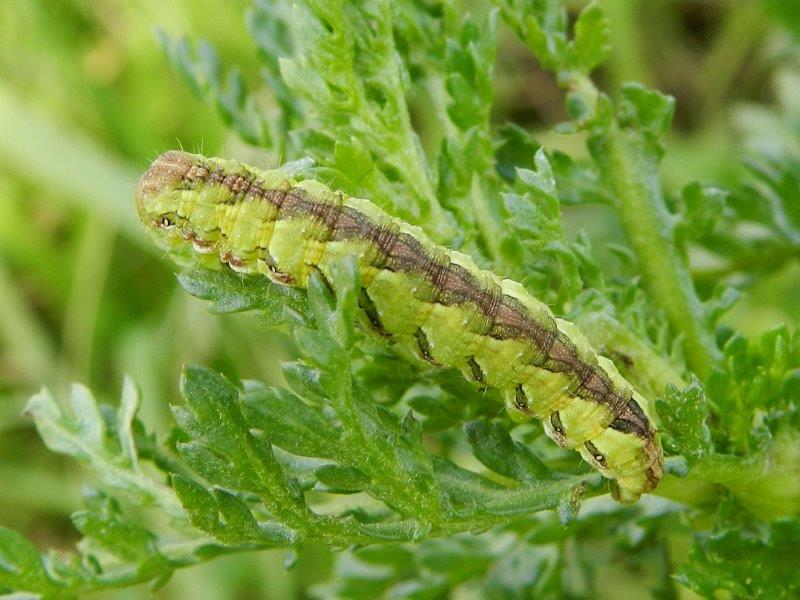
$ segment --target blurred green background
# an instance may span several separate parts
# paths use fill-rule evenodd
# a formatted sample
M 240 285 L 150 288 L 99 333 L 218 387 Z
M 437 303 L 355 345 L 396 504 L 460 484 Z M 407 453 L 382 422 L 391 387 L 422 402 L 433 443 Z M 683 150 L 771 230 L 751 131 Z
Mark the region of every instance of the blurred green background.
M 22 411 L 29 395 L 43 385 L 62 392 L 72 380 L 86 383 L 103 399 L 114 403 L 126 372 L 140 384 L 145 398 L 141 417 L 163 437 L 170 428 L 168 405 L 177 401 L 179 365 L 198 361 L 235 377 L 277 381 L 279 359 L 291 355 L 290 343 L 247 318 L 215 317 L 176 286 L 173 266 L 153 250 L 136 218 L 131 198 L 136 178 L 158 153 L 175 146 L 274 166 L 280 160 L 238 142 L 170 69 L 154 36 L 154 28 L 211 40 L 227 64 L 238 64 L 254 87 L 259 79 L 258 58 L 244 27 L 245 0 L 3 0 L 0 10 L 0 452 L 0 524 L 18 530 L 44 547 L 68 548 L 77 540 L 68 515 L 79 507 L 84 471 L 46 450 Z M 602 86 L 612 91 L 623 81 L 635 79 L 676 96 L 678 109 L 663 169 L 667 189 L 673 192 L 694 179 L 734 188 L 742 183 L 742 160 L 755 151 L 800 153 L 800 64 L 797 43 L 785 25 L 800 27 L 797 2 L 734 0 L 721 1 L 609 0 L 605 2 L 614 28 L 614 54 L 608 66 L 598 74 Z M 327 577 L 333 557 L 310 548 L 287 574 L 277 551 L 226 558 L 177 574 L 156 596 L 167 598 L 301 598 L 310 585 Z M 542 143 L 581 155 L 583 147 L 544 131 L 565 117 L 561 92 L 522 46 L 503 29 L 496 76 L 496 122 L 512 121 L 537 132 Z M 752 334 L 781 322 L 797 325 L 800 266 L 790 260 L 748 292 L 726 322 Z M 586 226 L 599 245 L 619 239 L 620 232 L 605 212 L 570 212 L 573 231 Z M 700 278 L 713 278 L 714 263 L 699 251 L 692 260 Z M 112 594 L 114 598 L 141 597 L 148 593 L 142 588 Z M 423 139 L 427 119 L 418 115 Z

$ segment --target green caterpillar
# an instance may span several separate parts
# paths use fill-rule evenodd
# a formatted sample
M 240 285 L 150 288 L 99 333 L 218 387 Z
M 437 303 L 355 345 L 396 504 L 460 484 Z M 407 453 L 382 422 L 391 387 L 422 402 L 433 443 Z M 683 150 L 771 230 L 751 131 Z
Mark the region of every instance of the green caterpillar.
M 344 256 L 357 257 L 363 285 L 359 302 L 364 321 L 378 333 L 409 348 L 434 365 L 459 368 L 466 378 L 479 385 L 499 388 L 513 417 L 541 419 L 548 436 L 561 446 L 578 450 L 584 459 L 615 483 L 614 496 L 627 503 L 654 489 L 661 478 L 663 460 L 660 443 L 645 402 L 608 359 L 598 356 L 575 326 L 554 316 L 548 307 L 527 293 L 522 285 L 478 268 L 467 255 L 433 244 L 419 228 L 391 217 L 371 202 L 335 192 L 315 180 L 294 181 L 279 170 L 264 170 L 225 160 L 170 150 L 156 159 L 138 184 L 136 199 L 139 216 L 161 245 L 171 248 L 191 246 L 211 262 L 250 275 L 265 275 L 278 284 L 305 287 L 314 268 L 330 276 L 330 265 Z

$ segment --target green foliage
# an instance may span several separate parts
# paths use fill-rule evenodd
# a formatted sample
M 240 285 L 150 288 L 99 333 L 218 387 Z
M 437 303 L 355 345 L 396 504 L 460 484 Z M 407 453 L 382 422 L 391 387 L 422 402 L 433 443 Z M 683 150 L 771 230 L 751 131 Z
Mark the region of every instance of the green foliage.
M 529 3 L 505 0 L 499 3 L 507 21 L 531 49 L 542 64 L 549 69 L 558 72 L 573 70 L 586 74 L 605 61 L 610 51 L 609 24 L 599 4 L 593 2 L 586 5 L 579 14 L 575 23 L 572 40 L 568 28 L 567 6 L 563 2 L 546 0 L 536 3 Z
M 605 597 L 604 578 L 618 576 L 615 565 L 627 563 L 641 568 L 639 587 L 630 596 L 641 595 L 644 589 L 668 596 L 676 592 L 654 534 L 660 526 L 679 527 L 670 509 L 662 507 L 645 512 L 636 508 L 613 512 L 599 511 L 564 526 L 553 518 L 517 521 L 512 527 L 498 528 L 480 537 L 462 536 L 424 542 L 417 546 L 365 547 L 338 559 L 334 579 L 313 590 L 322 598 L 405 597 L 440 597 L 447 593 L 471 592 L 487 598 L 558 598 L 568 594 L 577 597 Z M 611 573 L 598 570 L 600 565 Z
M 173 42 L 162 32 L 158 30 L 158 37 L 172 65 L 183 77 L 194 93 L 210 104 L 215 104 L 224 121 L 246 141 L 254 145 L 268 144 L 269 139 L 264 118 L 248 91 L 241 72 L 234 68 L 224 75 L 217 53 L 207 41 L 199 41 L 193 47 L 191 42 L 185 38 Z
M 800 34 L 800 4 L 795 0 L 788 0 L 784 1 L 778 0 L 763 0 L 766 9 L 786 26 L 791 29 L 797 34 Z
M 89 390 L 80 385 L 74 385 L 69 396 L 70 412 L 65 412 L 46 389 L 31 398 L 26 411 L 34 420 L 39 434 L 50 450 L 74 457 L 101 474 L 104 487 L 124 493 L 131 502 L 146 504 L 158 503 L 168 514 L 177 515 L 180 511 L 164 487 L 153 483 L 151 479 L 140 473 L 134 439 L 134 420 L 140 404 L 140 399 L 134 384 L 126 379 L 120 404 L 115 415 L 109 407 L 99 406 Z
M 156 507 L 179 529 L 186 516 L 173 491 L 162 482 L 144 472 L 141 462 L 144 458 L 179 469 L 174 461 L 161 459 L 137 447 L 148 448 L 148 436 L 136 416 L 139 406 L 139 395 L 134 385 L 127 379 L 118 410 L 98 404 L 86 388 L 74 385 L 69 398 L 71 414 L 64 411 L 46 390 L 33 397 L 27 408 L 49 449 L 84 462 L 98 477 L 98 490 L 86 490 L 85 499 L 86 509 L 73 514 L 72 521 L 78 531 L 84 536 L 79 555 L 66 555 L 54 552 L 40 556 L 35 547 L 13 532 L 3 529 L 0 540 L 0 590 L 43 595 L 47 598 L 72 598 L 79 593 L 149 581 L 157 587 L 168 579 L 175 568 L 196 563 L 226 549 L 215 550 L 208 540 L 197 537 L 180 542 L 169 533 L 156 534 L 141 524 L 141 519 L 130 507 Z M 123 512 L 120 503 L 110 495 L 120 498 L 129 510 Z
M 770 437 L 783 428 L 795 428 L 797 419 L 795 406 L 800 370 L 800 332 L 789 333 L 784 326 L 764 333 L 759 340 L 749 341 L 738 335 L 733 336 L 725 345 L 725 358 L 723 364 L 712 373 L 708 381 L 708 393 L 713 411 L 731 451 L 741 454 L 748 454 L 766 438 Z
M 499 426 L 475 421 L 467 425 L 467 439 L 480 463 L 506 479 L 502 484 L 431 453 L 423 444 L 421 423 L 410 412 L 401 419 L 374 401 L 354 372 L 353 359 L 357 354 L 355 324 L 358 278 L 352 262 L 342 263 L 331 283 L 314 276 L 308 291 L 307 321 L 294 331 L 305 360 L 283 366 L 292 391 L 251 382 L 239 389 L 217 373 L 201 367 L 186 367 L 180 382 L 185 405 L 172 407 L 177 426 L 167 460 L 137 453 L 137 437 L 148 438 L 136 420 L 139 398 L 132 383 L 126 382 L 119 410 L 97 404 L 86 388 L 75 386 L 69 399 L 73 414 L 66 414 L 45 390 L 32 399 L 28 409 L 49 449 L 79 459 L 97 473 L 99 490 L 87 497 L 87 510 L 74 514 L 73 521 L 84 537 L 80 556 L 71 557 L 58 569 L 32 578 L 30 566 L 44 559 L 15 534 L 7 532 L 2 551 L 30 564 L 3 566 L 1 584 L 7 589 L 67 597 L 77 592 L 168 578 L 173 569 L 227 552 L 314 543 L 341 549 L 352 544 L 402 542 L 483 530 L 512 518 L 556 507 L 564 523 L 575 517 L 579 497 L 590 484 L 596 488 L 600 477 L 594 473 L 556 474 Z M 217 310 L 241 311 L 242 288 L 229 280 L 232 290 L 225 291 L 217 273 L 193 272 L 182 277 L 187 289 L 206 294 L 210 281 L 221 283 L 214 295 Z M 128 507 L 156 507 L 169 516 L 182 542 L 169 541 L 144 528 L 107 493 L 119 498 Z M 372 501 L 337 512 L 318 512 L 305 493 L 313 490 L 328 495 L 366 494 Z M 262 289 L 244 288 L 252 311 L 268 313 L 271 324 L 284 317 L 285 306 L 276 303 L 266 280 L 259 283 Z M 170 474 L 171 487 L 144 473 L 142 459 L 147 457 L 155 468 Z
M 523 193 L 505 193 L 503 197 L 506 209 L 509 213 L 508 226 L 523 240 L 518 259 L 529 274 L 528 281 L 538 289 L 552 288 L 559 291 L 558 295 L 550 298 L 551 302 L 559 306 L 575 297 L 581 290 L 584 281 L 591 285 L 600 283 L 598 270 L 592 259 L 584 251 L 586 242 L 568 242 L 564 237 L 561 220 L 559 200 L 556 191 L 556 179 L 549 160 L 541 148 L 534 156 L 535 170 L 520 168 L 515 172 L 519 180 L 516 188 Z
M 676 454 L 684 456 L 688 460 L 692 461 L 713 452 L 713 445 L 709 429 L 706 423 L 708 416 L 708 405 L 704 391 L 698 380 L 694 379 L 688 387 L 681 391 L 672 384 L 667 385 L 666 398 L 657 402 L 657 409 L 666 429 L 673 439 L 673 449 Z
M 795 103 L 798 79 L 787 78 L 784 108 L 768 114 L 772 138 L 748 146 L 748 166 L 735 178 L 712 183 L 701 169 L 662 187 L 662 174 L 676 145 L 667 138 L 677 112 L 674 98 L 642 84 L 617 82 L 622 59 L 611 46 L 620 3 L 496 0 L 493 7 L 454 0 L 306 0 L 293 5 L 277 0 L 254 0 L 244 18 L 258 69 L 224 44 L 156 34 L 168 61 L 194 94 L 246 143 L 265 152 L 269 160 L 380 205 L 503 275 L 517 278 L 561 315 L 575 322 L 656 407 L 670 474 L 653 495 L 631 508 L 612 504 L 599 476 L 545 439 L 537 425 L 516 425 L 503 413 L 496 392 L 473 389 L 458 373 L 430 368 L 363 334 L 355 324 L 359 274 L 345 261 L 330 282 L 316 275 L 307 293 L 222 271 L 190 269 L 177 276 L 181 287 L 222 317 L 213 322 L 186 307 L 183 290 L 166 309 L 171 282 L 150 257 L 118 262 L 113 308 L 102 316 L 114 332 L 145 305 L 172 315 L 157 325 L 129 327 L 112 360 L 109 342 L 102 339 L 103 374 L 120 365 L 138 373 L 151 411 L 140 417 L 140 392 L 126 378 L 118 408 L 99 402 L 85 386 L 74 386 L 63 404 L 46 388 L 31 398 L 27 411 L 47 448 L 86 467 L 92 482 L 71 522 L 81 537 L 74 552 L 43 552 L 11 529 L 0 529 L 0 591 L 64 598 L 146 582 L 158 589 L 177 570 L 224 555 L 279 547 L 303 559 L 311 545 L 339 552 L 333 573 L 312 591 L 320 597 L 447 597 L 465 591 L 488 597 L 677 597 L 686 587 L 704 596 L 775 598 L 797 596 L 800 477 L 799 392 L 800 334 L 779 326 L 750 339 L 732 328 L 728 313 L 738 293 L 791 266 L 800 245 L 800 129 Z M 84 256 L 75 269 L 77 296 L 41 308 L 49 316 L 68 309 L 90 321 L 96 282 L 78 277 L 111 251 L 111 237 L 82 236 L 76 248 L 31 243 L 3 209 L 3 248 L 43 289 L 65 287 L 71 279 L 44 257 Z M 498 65 L 517 52 L 501 19 L 563 90 L 567 122 L 549 123 L 536 139 L 527 124 L 497 123 L 509 103 Z M 70 176 L 70 157 L 93 153 L 67 137 L 40 158 L 13 161 L 36 164 L 92 208 L 87 231 L 106 232 L 95 212 L 116 210 L 99 189 L 128 189 L 131 173 L 108 167 L 95 178 Z M 50 368 L 55 347 L 81 337 L 80 318 L 50 347 L 8 275 L 0 268 L 0 297 L 20 329 L 8 362 L 39 378 Z M 576 214 L 620 224 L 621 236 L 576 231 Z M 156 410 L 168 404 L 177 378 L 171 364 L 184 361 L 215 365 L 185 367 L 180 378 L 181 402 L 159 421 Z M 295 357 L 280 364 L 280 386 L 238 377 L 271 370 L 289 352 Z M 763 1 L 764 7 L 793 27 L 791 3 Z M 293 340 L 289 349 L 252 332 L 275 327 Z M 115 113 L 138 114 L 126 104 L 125 111 L 105 110 L 110 139 L 123 127 Z M 121 149 L 172 143 L 133 133 Z M 139 103 L 150 96 L 152 64 L 134 94 Z M 157 123 L 179 118 L 162 107 Z M 698 247 L 715 259 L 708 264 L 695 257 Z M 604 90 L 589 77 L 600 66 Z M 127 235 L 141 243 L 138 228 L 127 227 Z M 13 205 L 27 206 L 27 189 Z M 0 94 L 0 115 L 11 114 Z
M 688 216 L 699 217 L 702 229 L 687 219 L 687 229 L 703 235 L 696 240 L 719 260 L 712 268 L 698 272 L 696 278 L 701 286 L 710 287 L 723 282 L 743 287 L 783 269 L 800 255 L 800 219 L 796 199 L 800 189 L 800 148 L 797 142 L 800 129 L 800 117 L 792 100 L 800 86 L 800 76 L 791 72 L 775 91 L 781 101 L 777 111 L 758 116 L 757 121 L 745 127 L 755 129 L 745 132 L 749 145 L 745 158 L 746 176 L 734 189 L 714 191 L 714 186 L 703 186 L 704 192 L 691 185 L 683 193 Z M 786 2 L 787 9 L 795 3 Z
M 257 311 L 257 316 L 272 325 L 278 325 L 304 321 L 307 304 L 305 295 L 292 288 L 275 286 L 265 286 L 259 280 L 242 278 L 229 271 L 193 270 L 179 274 L 178 280 L 185 291 L 194 296 L 209 302 L 208 309 L 216 313 L 231 313 L 245 311 Z
M 693 548 L 690 555 L 692 564 L 680 569 L 677 575 L 678 580 L 705 597 L 712 595 L 718 590 L 726 590 L 738 598 L 794 597 L 800 590 L 796 575 L 796 561 L 794 557 L 797 539 L 800 534 L 800 522 L 796 519 L 783 519 L 774 522 L 766 531 L 745 531 L 741 528 L 725 529 L 715 533 Z

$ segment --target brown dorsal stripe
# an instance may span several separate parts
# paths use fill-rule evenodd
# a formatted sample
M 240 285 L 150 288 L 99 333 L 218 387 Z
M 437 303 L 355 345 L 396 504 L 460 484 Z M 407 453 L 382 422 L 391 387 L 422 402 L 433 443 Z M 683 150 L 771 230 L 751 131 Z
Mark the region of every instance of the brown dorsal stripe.
M 617 399 L 613 397 L 612 386 L 606 374 L 594 365 L 588 365 L 581 358 L 567 336 L 558 330 L 554 323 L 537 323 L 516 299 L 501 293 L 499 289 L 486 289 L 467 269 L 431 255 L 419 240 L 407 233 L 394 231 L 384 225 L 376 224 L 356 209 L 331 202 L 315 200 L 299 187 L 288 191 L 264 188 L 262 183 L 239 173 L 227 175 L 222 168 L 198 164 L 187 171 L 184 181 L 195 183 L 204 182 L 225 186 L 230 191 L 233 203 L 242 201 L 243 196 L 258 197 L 277 207 L 281 218 L 310 217 L 320 222 L 329 233 L 329 240 L 367 239 L 374 243 L 378 251 L 373 266 L 400 272 L 419 274 L 428 279 L 437 291 L 435 301 L 445 305 L 456 305 L 469 302 L 477 306 L 486 317 L 488 328 L 486 334 L 497 339 L 528 339 L 535 345 L 543 357 L 541 364 L 533 365 L 555 372 L 570 374 L 579 382 L 575 394 L 595 402 L 610 405 L 616 414 Z M 429 343 L 421 330 L 415 335 L 421 354 L 431 361 Z

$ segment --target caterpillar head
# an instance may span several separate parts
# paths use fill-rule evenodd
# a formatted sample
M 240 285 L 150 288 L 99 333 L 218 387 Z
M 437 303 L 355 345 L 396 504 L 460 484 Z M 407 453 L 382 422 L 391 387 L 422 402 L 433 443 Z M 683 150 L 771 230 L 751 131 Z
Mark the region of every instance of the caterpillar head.
M 196 170 L 205 170 L 201 163 L 206 159 L 200 156 L 173 150 L 164 153 L 157 158 L 139 181 L 135 194 L 136 204 L 139 216 L 145 226 L 153 233 L 159 245 L 169 249 L 192 240 L 197 236 L 202 234 L 202 222 L 190 222 L 191 215 L 187 215 L 187 186 Z

